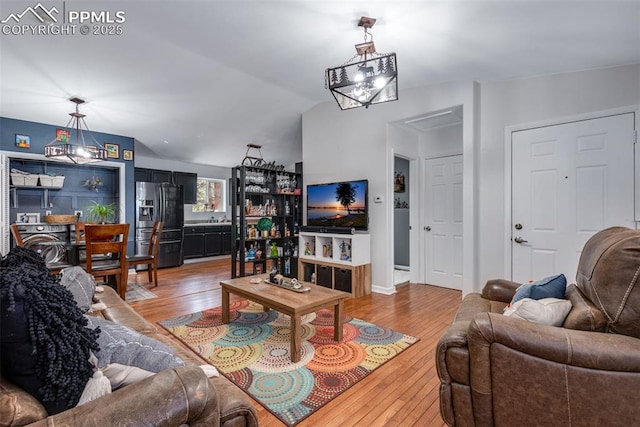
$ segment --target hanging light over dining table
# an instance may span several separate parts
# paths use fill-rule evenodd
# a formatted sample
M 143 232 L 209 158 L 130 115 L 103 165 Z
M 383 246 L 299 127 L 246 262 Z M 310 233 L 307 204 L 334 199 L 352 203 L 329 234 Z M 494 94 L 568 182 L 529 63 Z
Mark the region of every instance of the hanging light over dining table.
M 68 113 L 71 117 L 68 122 L 65 129 L 59 129 L 56 133 L 56 138 L 45 146 L 45 157 L 49 158 L 68 159 L 72 160 L 75 164 L 81 164 L 107 160 L 107 151 L 95 138 L 89 130 L 84 119 L 86 115 L 79 112 L 79 105 L 86 102 L 82 99 L 74 97 L 69 100 L 76 104 L 75 112 Z M 92 143 L 88 143 L 85 139 L 85 134 L 92 139 Z

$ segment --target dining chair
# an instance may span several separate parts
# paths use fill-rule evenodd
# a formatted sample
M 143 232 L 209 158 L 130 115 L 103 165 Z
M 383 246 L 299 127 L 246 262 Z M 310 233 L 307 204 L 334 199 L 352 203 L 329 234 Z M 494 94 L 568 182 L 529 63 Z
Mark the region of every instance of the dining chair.
M 151 282 L 153 281 L 156 287 L 158 286 L 157 271 L 157 265 L 160 242 L 163 226 L 163 222 L 155 221 L 153 226 L 150 238 L 147 254 L 138 254 L 131 256 L 127 256 L 127 261 L 128 267 L 139 265 L 148 265 L 147 269 L 148 273 L 148 281 Z
M 19 231 L 18 225 L 16 224 L 10 224 L 10 229 L 16 244 L 17 245 L 15 246 L 24 247 L 24 243 Z
M 75 223 L 75 239 L 76 243 L 84 243 L 85 239 L 85 227 L 87 223 L 79 221 Z
M 124 301 L 126 295 L 128 272 L 126 257 L 127 243 L 129 228 L 129 224 L 85 224 L 85 231 L 86 255 L 86 262 L 82 265 L 87 272 L 95 277 L 102 277 L 115 276 L 116 280 L 116 291 Z M 95 255 L 109 255 L 109 259 L 95 259 Z

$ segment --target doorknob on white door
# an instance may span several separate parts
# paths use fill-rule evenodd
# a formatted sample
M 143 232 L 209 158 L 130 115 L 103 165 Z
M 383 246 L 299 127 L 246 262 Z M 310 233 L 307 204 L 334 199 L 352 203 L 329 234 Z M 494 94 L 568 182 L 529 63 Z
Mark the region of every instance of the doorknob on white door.
M 429 226 L 427 226 L 423 228 L 425 229 L 423 230 L 427 231 L 431 231 L 431 227 Z
M 528 242 L 528 241 L 524 239 L 520 236 L 516 236 L 514 239 L 515 242 L 518 243 L 524 243 Z

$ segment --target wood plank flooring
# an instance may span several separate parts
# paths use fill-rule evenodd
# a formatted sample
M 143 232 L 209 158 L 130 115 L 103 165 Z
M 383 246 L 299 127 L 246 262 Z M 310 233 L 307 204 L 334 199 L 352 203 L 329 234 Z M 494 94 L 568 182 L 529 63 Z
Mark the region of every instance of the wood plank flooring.
M 461 300 L 461 292 L 433 286 L 417 284 L 399 286 L 395 295 L 373 294 L 345 301 L 345 313 L 354 317 L 378 324 L 420 338 L 420 341 L 377 370 L 299 424 L 300 427 L 321 426 L 444 426 L 439 411 L 439 381 L 436 373 L 434 352 L 438 339 L 450 324 Z M 129 276 L 129 281 L 135 281 L 156 294 L 158 298 L 131 303 L 132 308 L 152 323 L 221 305 L 220 281 L 230 278 L 230 258 L 225 258 L 187 264 L 179 267 L 158 270 L 159 286 L 148 283 L 146 271 Z M 255 401 L 261 426 L 284 426 L 281 422 Z M 232 300 L 238 297 L 231 295 Z M 160 327 L 165 334 L 170 335 Z

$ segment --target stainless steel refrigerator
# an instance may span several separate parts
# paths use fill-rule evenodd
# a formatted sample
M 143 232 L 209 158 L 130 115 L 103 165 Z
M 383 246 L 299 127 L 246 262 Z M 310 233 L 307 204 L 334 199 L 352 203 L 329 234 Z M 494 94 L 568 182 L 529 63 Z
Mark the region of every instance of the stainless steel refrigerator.
M 183 264 L 183 236 L 184 216 L 183 187 L 167 183 L 136 182 L 136 254 L 147 254 L 154 221 L 160 221 L 164 223 L 160 242 L 158 260 L 158 268 L 178 266 Z M 138 266 L 143 270 L 146 266 Z

